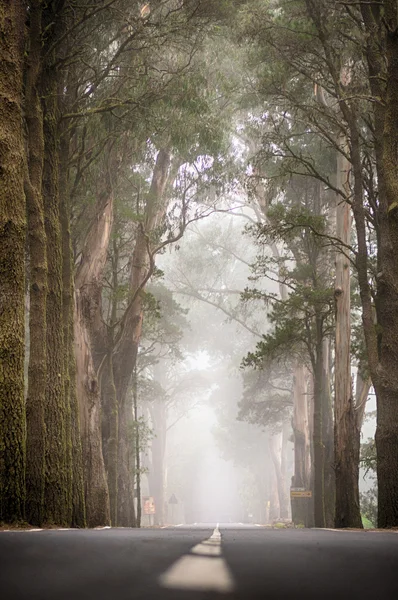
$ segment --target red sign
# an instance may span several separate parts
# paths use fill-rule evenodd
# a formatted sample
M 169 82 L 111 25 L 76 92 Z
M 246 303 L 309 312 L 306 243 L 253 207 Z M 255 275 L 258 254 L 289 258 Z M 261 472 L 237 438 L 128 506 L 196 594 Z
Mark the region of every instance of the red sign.
M 142 498 L 143 502 L 143 512 L 146 516 L 147 515 L 155 514 L 155 505 L 154 498 L 150 496 L 147 496 Z

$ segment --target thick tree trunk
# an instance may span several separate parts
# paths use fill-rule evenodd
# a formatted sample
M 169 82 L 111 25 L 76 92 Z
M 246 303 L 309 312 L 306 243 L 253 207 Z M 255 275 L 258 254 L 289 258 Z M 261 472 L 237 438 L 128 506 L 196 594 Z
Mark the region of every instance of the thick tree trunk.
M 336 327 L 335 334 L 335 400 L 334 405 L 335 427 L 334 437 L 336 484 L 336 500 L 335 527 L 339 528 L 350 527 L 362 528 L 359 501 L 359 457 L 356 448 L 360 434 L 358 430 L 353 395 L 351 375 L 350 344 L 351 333 L 350 312 L 350 259 L 346 256 L 347 250 L 344 248 L 336 253 L 335 298 Z M 346 246 L 351 244 L 351 207 L 338 196 L 336 210 L 336 236 Z M 337 163 L 337 186 L 349 195 L 349 177 L 350 165 L 347 159 L 339 152 Z M 347 145 L 344 137 L 339 144 L 343 150 L 347 151 Z
M 118 276 L 120 264 L 119 263 L 119 251 L 117 243 L 117 231 L 114 231 L 112 259 L 112 282 L 111 315 L 110 324 L 108 329 L 106 355 L 104 366 L 101 370 L 101 388 L 103 452 L 107 478 L 110 504 L 111 524 L 117 527 L 118 458 L 119 418 L 118 402 L 114 377 L 113 357 L 114 339 L 114 330 L 117 320 L 118 296 L 119 280 Z
M 97 342 L 103 329 L 101 308 L 102 279 L 106 261 L 113 219 L 113 196 L 108 164 L 108 174 L 103 191 L 99 197 L 93 218 L 84 243 L 81 260 L 75 279 L 76 318 L 75 323 L 75 336 L 77 379 L 77 389 L 82 439 L 84 481 L 87 523 L 90 527 L 109 524 L 110 518 L 109 496 L 102 449 L 101 412 L 101 396 L 97 374 L 102 358 L 99 354 L 93 355 L 94 349 L 101 346 L 106 353 L 106 342 Z
M 118 526 L 118 520 L 117 510 L 118 476 L 118 427 L 119 429 L 118 404 L 114 379 L 113 358 L 110 351 L 106 359 L 107 363 L 101 378 L 101 396 L 103 400 L 103 438 L 104 458 L 107 475 L 108 488 L 109 492 L 110 510 L 111 522 L 112 526 Z
M 81 426 L 83 465 L 87 526 L 91 527 L 108 525 L 110 521 L 109 498 L 102 452 L 100 396 L 96 371 L 93 364 L 90 342 L 83 314 L 84 314 L 83 304 L 76 289 L 75 347 L 77 376 L 77 394 L 79 405 L 79 415 Z
M 41 29 L 42 10 L 40 1 L 32 2 L 30 14 L 29 51 L 26 69 L 25 99 L 26 115 L 28 169 L 25 176 L 25 191 L 27 202 L 29 253 L 29 265 L 30 269 L 29 280 L 30 306 L 29 321 L 30 343 L 28 377 L 28 391 L 26 403 L 27 434 L 26 447 L 26 520 L 33 525 L 41 525 L 44 517 L 45 463 L 45 443 L 46 437 L 45 422 L 46 382 L 47 360 L 46 341 L 47 259 L 42 182 L 44 153 L 43 114 L 38 90 L 41 67 L 41 50 L 42 46 Z
M 24 512 L 25 477 L 25 430 L 24 375 L 25 251 L 25 234 L 26 228 L 24 184 L 24 149 L 22 119 L 22 74 L 23 66 L 25 10 L 24 3 L 19 0 L 1 0 L 0 5 L 0 229 L 0 441 L 0 520 L 7 522 L 23 520 Z
M 141 337 L 143 316 L 143 298 L 142 294 L 153 267 L 150 260 L 149 252 L 150 236 L 162 222 L 167 204 L 164 192 L 168 181 L 170 162 L 170 153 L 166 150 L 159 150 L 153 174 L 151 186 L 146 203 L 144 221 L 137 233 L 137 237 L 131 263 L 130 287 L 132 299 L 123 319 L 121 336 L 116 345 L 114 356 L 114 367 L 115 381 L 119 406 L 119 428 L 118 501 L 119 505 L 118 514 L 118 521 L 120 525 L 130 526 L 134 519 L 133 486 L 131 462 L 131 454 L 133 450 L 128 436 L 129 426 L 132 422 L 132 404 L 127 396 L 133 372 L 136 364 L 139 342 Z
M 67 465 L 68 487 L 70 498 L 70 521 L 73 527 L 86 527 L 82 454 L 79 415 L 79 410 L 76 391 L 76 360 L 74 350 L 74 307 L 73 258 L 71 242 L 68 173 L 69 151 L 67 132 L 63 130 L 61 138 L 60 167 L 59 183 L 60 187 L 60 212 L 62 231 L 63 272 L 63 325 L 65 352 L 64 358 L 65 380 L 65 399 L 67 407 Z
M 44 135 L 45 145 L 43 179 L 43 191 L 47 245 L 48 283 L 46 314 L 47 374 L 45 419 L 46 427 L 46 454 L 45 511 L 44 520 L 48 523 L 68 526 L 70 511 L 70 492 L 68 488 L 67 459 L 67 422 L 68 414 L 65 396 L 65 379 L 64 360 L 65 350 L 62 319 L 63 309 L 62 239 L 60 221 L 59 186 L 59 143 L 58 120 L 58 75 L 52 67 L 45 67 L 43 92 L 44 98 Z
M 379 361 L 378 372 L 372 377 L 377 397 L 377 424 L 376 435 L 378 495 L 378 527 L 398 527 L 398 334 L 398 263 L 397 259 L 398 243 L 398 157 L 397 153 L 398 133 L 398 4 L 397 0 L 384 0 L 384 23 L 386 27 L 387 53 L 387 79 L 382 162 L 385 187 L 385 198 L 381 199 L 379 262 L 382 271 L 378 273 L 377 290 L 377 321 L 381 334 L 379 338 Z

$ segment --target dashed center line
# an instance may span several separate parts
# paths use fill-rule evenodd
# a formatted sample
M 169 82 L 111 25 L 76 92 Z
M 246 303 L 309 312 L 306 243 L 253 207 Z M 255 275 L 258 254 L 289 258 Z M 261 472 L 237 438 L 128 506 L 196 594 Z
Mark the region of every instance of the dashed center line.
M 222 593 L 228 593 L 234 590 L 234 582 L 230 571 L 225 559 L 221 557 L 221 536 L 218 523 L 210 538 L 196 545 L 191 549 L 190 554 L 184 556 L 176 561 L 160 578 L 160 584 L 164 587 L 175 589 L 210 591 L 214 591 Z

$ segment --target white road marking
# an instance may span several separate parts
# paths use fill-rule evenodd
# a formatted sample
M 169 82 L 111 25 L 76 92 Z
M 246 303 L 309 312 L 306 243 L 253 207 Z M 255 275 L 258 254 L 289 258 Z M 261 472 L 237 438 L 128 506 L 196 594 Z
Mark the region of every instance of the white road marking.
M 161 584 L 166 588 L 211 591 L 226 593 L 233 591 L 234 587 L 233 580 L 224 558 L 187 555 L 178 560 L 160 579 Z
M 218 541 L 221 545 L 221 535 L 219 530 L 219 526 L 217 523 L 217 527 L 214 529 L 213 533 L 209 539 L 209 540 L 213 540 Z
M 175 526 L 177 527 L 181 527 L 185 524 L 179 524 L 177 525 Z
M 200 543 L 195 546 L 191 549 L 191 553 L 196 554 L 211 556 L 216 556 L 221 554 L 221 545 L 213 542 L 206 541 L 201 543 Z
M 0 534 L 2 532 L 33 532 L 42 531 L 44 530 L 40 528 L 24 529 L 20 528 L 22 529 L 8 529 L 0 530 Z
M 160 584 L 167 588 L 192 590 L 211 591 L 226 593 L 233 591 L 234 587 L 234 583 L 233 578 L 226 562 L 221 556 L 221 534 L 219 530 L 219 523 L 209 538 L 191 548 L 191 554 L 184 556 L 176 561 L 160 578 Z

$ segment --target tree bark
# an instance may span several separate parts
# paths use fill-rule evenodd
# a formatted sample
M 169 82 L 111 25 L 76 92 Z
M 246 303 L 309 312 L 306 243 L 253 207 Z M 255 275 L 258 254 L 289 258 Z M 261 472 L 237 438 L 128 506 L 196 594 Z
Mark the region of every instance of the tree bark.
M 381 199 L 379 262 L 382 270 L 378 273 L 377 290 L 377 322 L 381 332 L 379 339 L 379 362 L 377 375 L 372 377 L 377 397 L 377 426 L 376 433 L 378 496 L 378 527 L 398 527 L 398 521 L 398 323 L 398 263 L 397 259 L 398 241 L 398 158 L 397 154 L 398 134 L 398 5 L 397 0 L 384 0 L 384 21 L 386 28 L 386 37 L 387 79 L 382 161 L 385 187 L 385 199 Z
M 68 170 L 69 154 L 68 133 L 64 129 L 61 134 L 60 147 L 60 172 L 59 176 L 60 192 L 60 213 L 62 232 L 63 274 L 63 327 L 65 351 L 64 358 L 65 380 L 65 399 L 67 407 L 67 465 L 68 491 L 70 495 L 69 506 L 70 514 L 69 518 L 73 527 L 85 527 L 86 522 L 83 475 L 82 448 L 80 431 L 79 412 L 76 389 L 76 361 L 74 349 L 74 306 L 73 257 L 71 240 L 70 223 L 69 189 Z
M 44 519 L 46 523 L 69 526 L 68 518 L 70 513 L 67 465 L 67 409 L 65 395 L 65 379 L 64 358 L 65 350 L 62 319 L 63 309 L 62 240 L 60 218 L 59 183 L 58 75 L 54 68 L 48 64 L 44 67 L 43 102 L 45 151 L 44 155 L 43 190 L 47 246 L 48 286 L 46 314 L 47 373 L 45 418 L 46 428 L 46 453 L 45 512 Z
M 330 351 L 331 341 L 329 337 L 323 337 L 323 372 L 324 386 L 323 409 L 323 420 L 322 424 L 323 430 L 322 437 L 325 450 L 324 457 L 324 473 L 325 507 L 325 527 L 333 527 L 335 518 L 335 480 L 334 457 L 334 430 L 333 409 L 331 393 L 331 362 Z
M 1 287 L 0 302 L 0 520 L 10 522 L 22 520 L 24 515 L 25 475 L 25 429 L 24 374 L 25 254 L 25 236 L 26 228 L 24 183 L 24 148 L 22 118 L 22 82 L 24 43 L 25 6 L 21 0 L 1 0 L 0 7 L 0 180 L 0 280 Z
M 113 197 L 111 173 L 111 164 L 108 163 L 105 170 L 105 185 L 99 194 L 94 216 L 85 238 L 81 259 L 75 279 L 76 318 L 75 323 L 75 339 L 77 374 L 77 390 L 82 437 L 83 465 L 87 522 L 90 527 L 110 524 L 110 516 L 109 495 L 103 456 L 101 422 L 101 398 L 98 377 L 98 370 L 106 350 L 106 343 L 103 339 L 103 330 L 101 308 L 102 281 L 113 222 Z M 103 354 L 93 354 L 100 346 Z
M 314 399 L 313 422 L 313 467 L 314 475 L 313 479 L 314 485 L 314 519 L 315 527 L 322 528 L 326 526 L 325 497 L 325 462 L 324 429 L 323 423 L 324 417 L 324 412 L 325 382 L 324 377 L 323 344 L 322 327 L 319 315 L 316 318 L 317 340 L 316 349 L 316 360 L 314 368 Z
M 41 27 L 42 13 L 41 2 L 37 1 L 31 3 L 29 39 L 29 51 L 26 69 L 25 99 L 26 115 L 28 169 L 25 175 L 25 191 L 27 203 L 29 254 L 29 282 L 30 306 L 29 321 L 30 343 L 28 377 L 28 392 L 26 402 L 27 436 L 26 445 L 26 520 L 33 525 L 41 526 L 44 516 L 45 464 L 45 442 L 46 438 L 45 419 L 47 358 L 46 339 L 47 269 L 46 235 L 44 221 L 44 207 L 42 191 L 42 183 L 44 152 L 43 115 L 39 93 L 40 88 L 42 35 Z
M 293 406 L 294 459 L 294 475 L 292 479 L 292 487 L 310 489 L 311 471 L 310 443 L 309 434 L 309 422 L 306 371 L 303 365 L 297 364 L 294 371 Z M 307 498 L 291 498 L 292 519 L 295 524 L 301 524 L 307 527 L 310 526 L 308 505 L 309 503 Z
M 335 528 L 353 527 L 362 528 L 359 501 L 359 456 L 355 450 L 361 432 L 357 428 L 357 422 L 352 388 L 350 350 L 351 338 L 350 307 L 350 265 L 349 258 L 341 251 L 337 251 L 335 262 L 336 266 L 335 283 L 335 311 L 336 319 L 335 342 L 335 400 L 334 405 L 335 427 L 334 436 L 336 488 Z M 351 227 L 351 210 L 349 205 L 338 196 L 336 200 L 336 236 L 345 246 L 350 245 Z M 349 180 L 350 164 L 343 154 L 339 152 L 337 162 L 337 186 L 349 196 Z M 345 154 L 348 149 L 344 135 L 338 142 Z
M 115 381 L 119 406 L 119 448 L 118 455 L 119 459 L 118 516 L 118 524 L 130 527 L 135 518 L 133 514 L 134 505 L 132 494 L 133 487 L 131 463 L 131 454 L 132 450 L 128 435 L 129 427 L 132 423 L 132 405 L 128 398 L 128 392 L 132 374 L 137 360 L 138 346 L 141 337 L 143 316 L 143 294 L 146 283 L 153 268 L 150 258 L 150 236 L 162 222 L 167 205 L 167 200 L 164 193 L 168 181 L 170 162 L 170 153 L 166 150 L 159 150 L 155 165 L 150 189 L 146 203 L 144 221 L 138 232 L 131 263 L 130 285 L 131 301 L 123 318 L 121 335 L 115 347 L 114 360 Z

